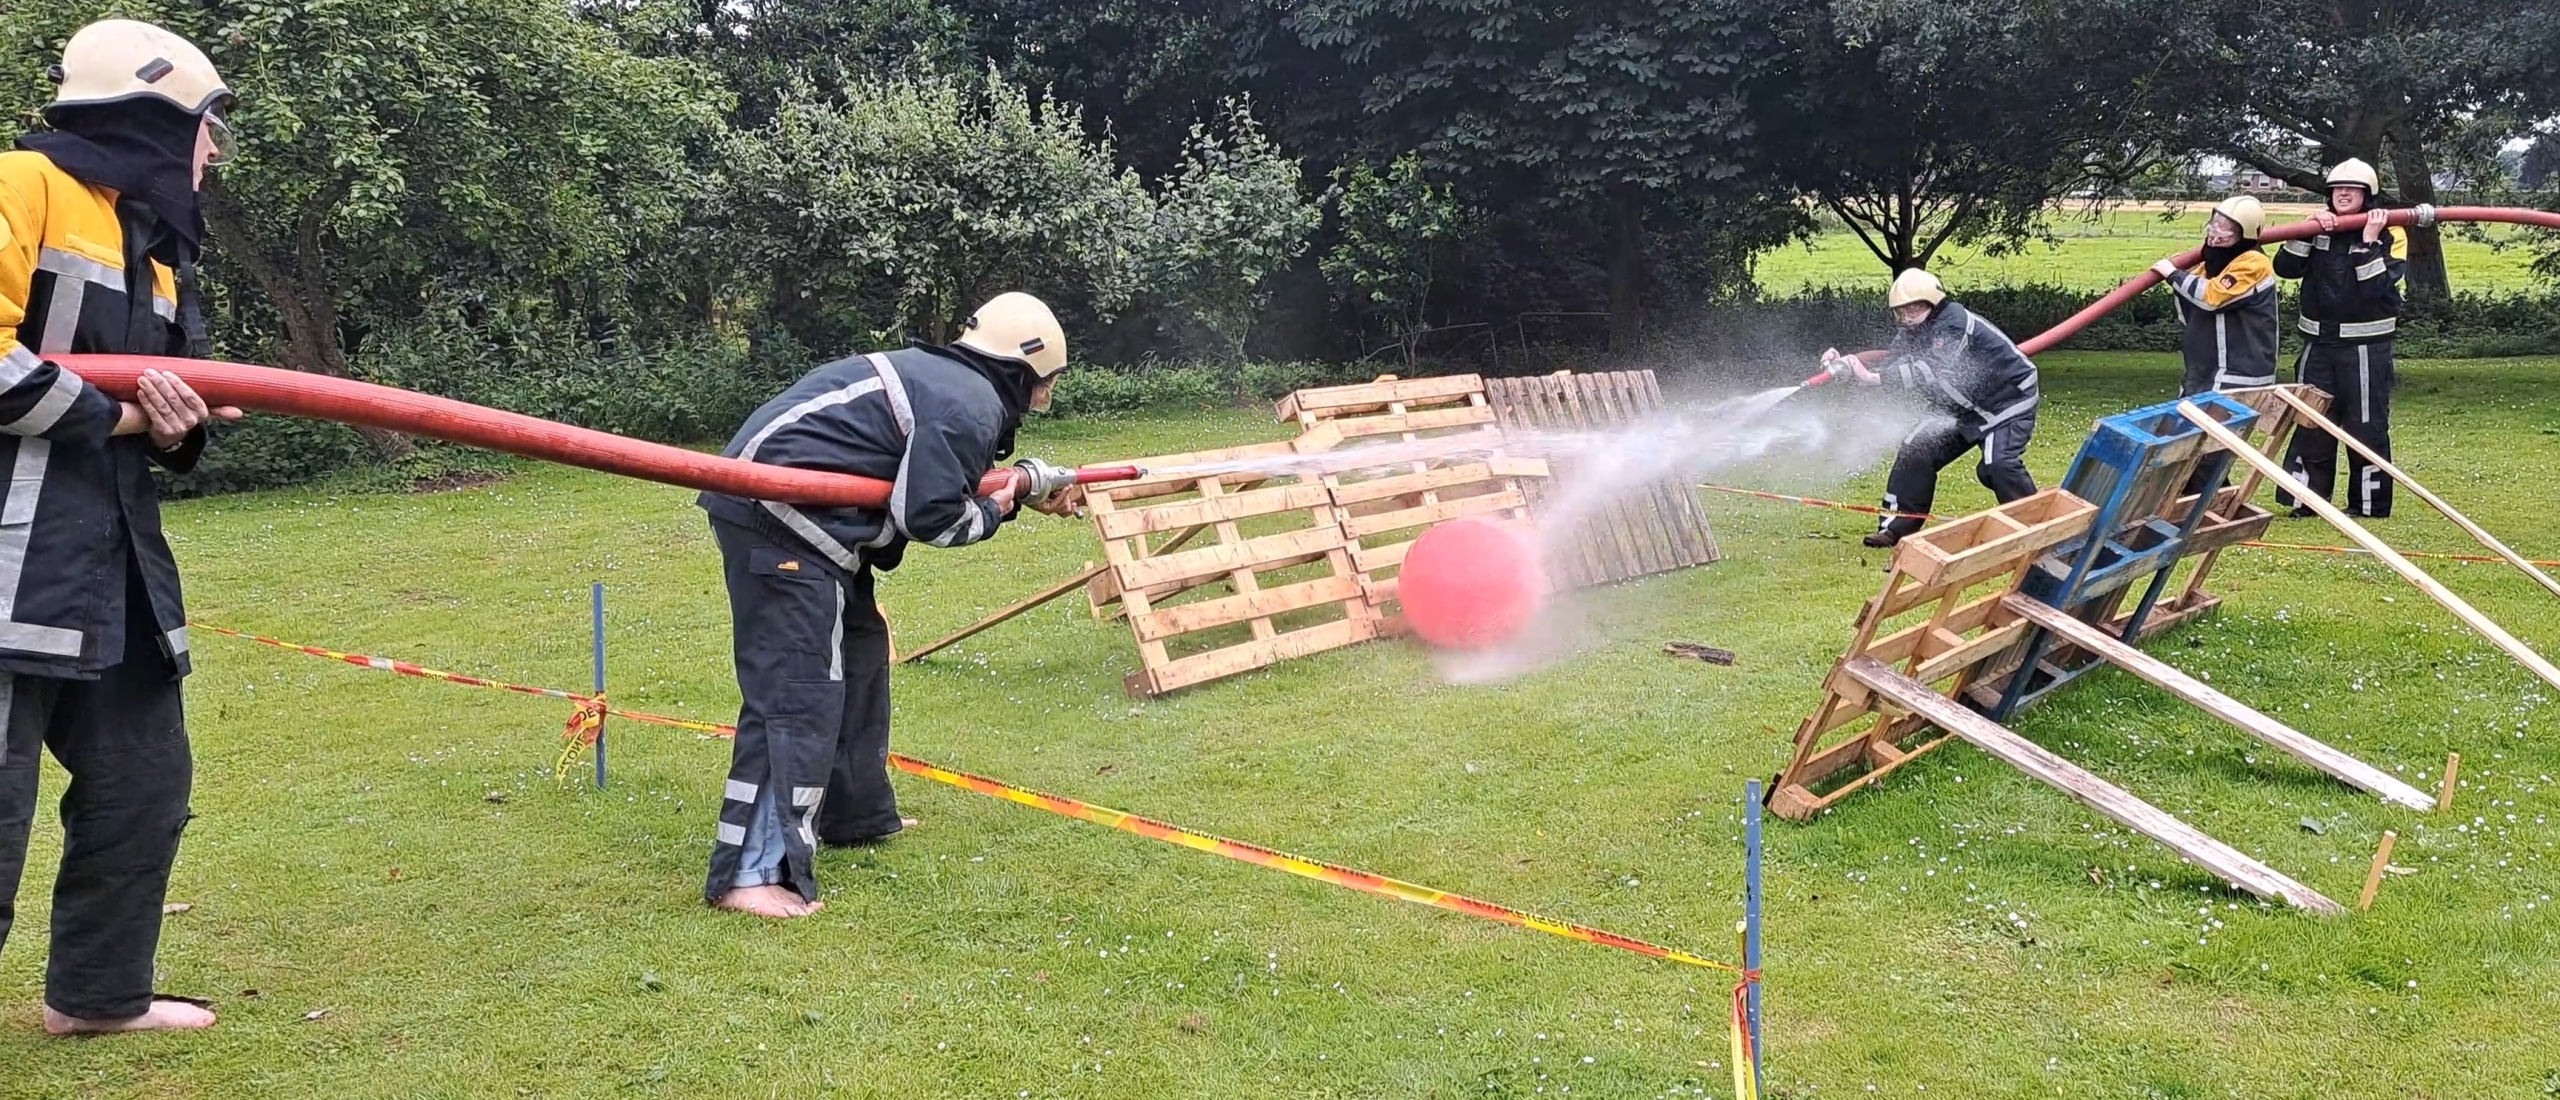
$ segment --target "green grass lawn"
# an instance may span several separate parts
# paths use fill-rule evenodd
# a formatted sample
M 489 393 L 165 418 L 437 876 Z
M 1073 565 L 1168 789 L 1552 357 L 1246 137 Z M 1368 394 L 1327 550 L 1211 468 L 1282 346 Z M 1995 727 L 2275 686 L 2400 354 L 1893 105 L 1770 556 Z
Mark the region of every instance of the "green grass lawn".
M 2060 244 L 2029 243 L 2018 254 L 1993 258 L 1977 248 L 1950 245 L 1929 265 L 1960 292 L 1965 286 L 2047 284 L 2094 291 L 2109 290 L 2165 256 L 2197 247 L 2210 204 L 2197 203 L 2172 216 L 2164 211 L 2113 210 L 2093 218 L 2071 213 L 2056 215 L 2051 226 Z M 1856 236 L 1844 228 L 1832 228 L 1805 242 L 1787 245 L 1759 257 L 1755 271 L 1760 287 L 1781 296 L 1811 286 L 1882 287 L 1886 269 Z M 2532 250 L 2522 247 L 2496 248 L 2489 242 L 2510 240 L 2509 229 L 2489 226 L 2481 240 L 2454 229 L 2444 233 L 2449 279 L 2454 290 L 2503 293 L 2550 290 L 2550 280 L 2531 273 Z M 2300 213 L 2270 213 L 2270 225 L 2299 220 Z
M 195 820 L 175 878 L 163 988 L 219 999 L 225 1019 L 208 1034 L 57 1043 L 38 1035 L 44 909 L 59 832 L 39 826 L 22 925 L 0 961 L 0 1097 L 1727 1097 L 1722 976 L 1343 891 L 900 776 L 903 800 L 924 826 L 879 850 L 822 856 L 828 910 L 784 926 L 709 911 L 697 900 L 727 746 L 680 732 L 616 724 L 609 790 L 548 779 L 565 706 L 390 676 L 205 635 L 189 690 L 199 765 Z M 2019 730 L 2336 898 L 2352 900 L 2381 830 L 2398 829 L 2400 865 L 2372 913 L 2323 919 L 2261 905 L 1966 746 L 1932 755 L 1813 825 L 1770 824 L 1767 1053 L 1773 1096 L 2540 1097 L 2560 1086 L 2552 842 L 2560 759 L 2550 692 L 2370 561 L 2242 551 L 2218 575 L 2224 613 L 2154 647 L 2239 697 L 2429 788 L 2449 749 L 2466 756 L 2458 813 L 2436 817 L 2383 808 L 2120 674 L 2093 676 L 2017 722 Z M 1595 595 L 1612 641 L 1569 663 L 1497 687 L 1449 688 L 1404 644 L 1366 644 L 1150 703 L 1120 693 L 1136 657 L 1126 630 L 1061 601 L 896 677 L 900 749 L 933 761 L 1728 958 L 1739 908 L 1741 783 L 1773 771 L 1880 572 L 1861 517 L 1710 496 L 1727 561 Z M 724 720 L 736 706 L 717 559 L 686 491 L 531 465 L 500 485 L 431 495 L 277 493 L 174 504 L 168 517 L 199 620 L 541 685 L 585 683 L 587 584 L 609 583 L 617 703 Z M 2560 359 L 2408 364 L 2397 441 L 2410 469 L 2533 556 L 2556 558 Z M 1040 519 L 973 551 L 918 551 L 881 591 L 902 642 L 922 642 L 1070 572 L 1097 552 L 1087 525 Z M 2055 478 L 2092 417 L 2168 397 L 2177 371 L 2167 356 L 2054 354 L 2033 469 Z M 1233 412 L 1041 426 L 1031 450 L 1088 461 L 1281 436 L 1261 415 Z M 2560 605 L 2495 566 L 2439 574 L 2544 652 L 2560 651 Z M 2406 501 L 2385 532 L 2406 548 L 2463 550 L 2461 534 Z M 1673 638 L 1737 650 L 1730 669 L 1661 656 Z M 1944 510 L 1988 503 L 1959 467 Z M 2279 524 L 2276 537 L 2338 542 L 2309 520 Z M 1873 498 L 1880 470 L 1835 492 Z

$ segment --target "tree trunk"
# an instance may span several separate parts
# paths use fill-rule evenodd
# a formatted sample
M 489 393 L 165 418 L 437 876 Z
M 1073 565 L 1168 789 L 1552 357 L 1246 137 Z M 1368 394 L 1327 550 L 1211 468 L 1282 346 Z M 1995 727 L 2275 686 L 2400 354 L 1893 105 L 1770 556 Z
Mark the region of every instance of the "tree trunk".
M 1622 354 L 1634 351 L 1642 331 L 1642 301 L 1645 277 L 1644 198 L 1642 190 L 1632 185 L 1620 185 L 1610 195 L 1608 255 L 1610 350 Z
M 209 227 L 225 246 L 225 255 L 242 266 L 277 310 L 285 328 L 284 367 L 346 379 L 353 377 L 337 340 L 338 317 L 320 249 L 319 230 L 331 208 L 345 196 L 345 186 L 324 190 L 298 218 L 297 255 L 282 263 L 260 249 L 261 238 L 234 199 L 213 180 L 207 180 L 204 208 Z M 383 459 L 397 460 L 415 452 L 415 444 L 400 434 L 376 428 L 355 427 Z
M 2408 227 L 2407 291 L 2412 304 L 2424 309 L 2439 306 L 2450 298 L 2449 277 L 2438 227 Z M 2411 204 L 2434 204 L 2437 198 L 2429 159 L 2423 144 L 2405 126 L 2392 131 L 2390 145 L 2400 198 Z

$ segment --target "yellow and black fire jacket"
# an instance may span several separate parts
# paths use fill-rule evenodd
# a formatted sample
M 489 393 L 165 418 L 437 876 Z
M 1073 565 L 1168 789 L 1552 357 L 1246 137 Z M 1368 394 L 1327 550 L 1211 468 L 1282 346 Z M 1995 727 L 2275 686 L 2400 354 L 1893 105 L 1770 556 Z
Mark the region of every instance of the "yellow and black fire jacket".
M 2277 276 L 2267 255 L 2252 248 L 2235 255 L 2218 275 L 2210 275 L 2202 262 L 2167 279 L 2175 295 L 2178 315 L 2183 325 L 2185 372 L 2180 396 L 2275 384 L 2280 330 Z
M 144 435 L 113 436 L 121 404 L 77 374 L 45 359 L 64 353 L 179 354 L 187 344 L 177 324 L 175 274 L 128 240 L 142 238 L 158 225 L 137 203 L 120 208 L 115 193 L 77 181 L 38 152 L 0 152 L 0 466 L 9 472 L 0 486 L 0 673 L 88 679 L 125 658 L 129 646 L 159 644 L 182 675 L 190 668 L 177 569 L 162 532 L 152 464 L 180 473 L 192 468 L 204 445 L 201 427 L 174 451 L 159 452 Z M 156 628 L 154 639 L 127 638 L 129 578 L 138 575 Z

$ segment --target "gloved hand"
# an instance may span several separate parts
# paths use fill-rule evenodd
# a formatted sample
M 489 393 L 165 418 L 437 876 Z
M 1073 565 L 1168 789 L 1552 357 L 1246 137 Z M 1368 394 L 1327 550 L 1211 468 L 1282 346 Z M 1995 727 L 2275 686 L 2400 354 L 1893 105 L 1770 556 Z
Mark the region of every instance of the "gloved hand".
M 2152 271 L 2165 280 L 2175 276 L 2179 269 L 2171 258 L 2163 258 L 2152 265 Z

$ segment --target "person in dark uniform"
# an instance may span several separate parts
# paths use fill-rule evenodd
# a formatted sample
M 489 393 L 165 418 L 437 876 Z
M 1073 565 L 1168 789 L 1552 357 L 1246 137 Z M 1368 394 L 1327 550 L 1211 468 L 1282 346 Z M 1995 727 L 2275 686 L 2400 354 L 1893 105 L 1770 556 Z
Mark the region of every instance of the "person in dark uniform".
M 2242 194 L 2222 201 L 2208 218 L 2200 262 L 2184 270 L 2165 258 L 2152 267 L 2174 293 L 2183 333 L 2184 374 L 2178 396 L 2273 385 L 2276 381 L 2279 334 L 2277 276 L 2259 243 L 2264 230 L 2264 210 L 2256 198 Z
M 145 372 L 135 402 L 119 402 L 48 356 L 73 353 L 208 354 L 194 271 L 202 227 L 196 193 L 222 142 L 220 114 L 233 97 L 203 53 L 166 29 L 113 19 L 83 27 L 67 44 L 43 130 L 0 157 L 0 464 L 11 471 L 0 487 L 0 856 L 0 944 L 11 930 L 37 800 L 40 756 L 48 749 L 71 778 L 59 804 L 65 838 L 54 890 L 43 1025 L 51 1034 L 204 1028 L 216 1019 L 201 1003 L 153 995 L 154 964 L 168 882 L 189 809 L 192 769 L 180 685 L 190 666 L 177 568 L 162 531 L 151 466 L 184 473 L 200 458 L 210 417 L 237 418 L 238 409 L 211 409 L 174 374 Z
M 807 508 L 710 493 L 701 496 L 724 561 L 742 706 L 704 896 L 715 906 L 775 918 L 804 916 L 822 907 L 812 861 L 817 846 L 875 843 L 905 828 L 886 771 L 890 732 L 889 633 L 874 603 L 874 572 L 897 568 L 910 541 L 955 548 L 991 538 L 1016 510 L 1011 488 L 980 497 L 981 477 L 1011 450 L 1026 413 L 1045 406 L 1067 359 L 1063 333 L 1049 307 L 1030 295 L 1008 292 L 981 306 L 954 344 L 856 356 L 820 367 L 752 415 L 723 453 L 732 458 L 873 477 L 895 483 L 887 509 Z M 1041 505 L 1060 514 L 1075 507 L 1071 494 Z
M 1982 452 L 1976 476 L 2004 504 L 2038 491 L 2022 457 L 2034 433 L 2040 396 L 2038 369 L 1999 328 L 1949 299 L 1936 276 L 1915 267 L 1897 276 L 1887 297 L 1899 330 L 1884 350 L 1850 355 L 1825 351 L 1825 370 L 1848 369 L 1862 384 L 1895 386 L 1910 393 L 1934 413 L 1904 440 L 1889 474 L 1882 506 L 1888 512 L 1925 513 L 1932 509 L 1939 473 L 1976 447 Z M 1888 516 L 1862 542 L 1871 547 L 1889 548 L 1926 523 L 1910 516 Z M 1870 357 L 1882 365 L 1870 369 Z
M 2298 327 L 2308 338 L 2297 364 L 2297 381 L 2331 394 L 2328 419 L 2386 459 L 2391 457 L 2389 426 L 2390 399 L 2396 386 L 2393 346 L 2405 272 L 2406 237 L 2371 208 L 2378 181 L 2372 166 L 2351 158 L 2329 172 L 2330 205 L 2317 216 L 2327 233 L 2283 244 L 2273 263 L 2277 277 L 2301 280 Z M 2337 462 L 2338 441 L 2322 431 L 2296 430 L 2285 458 L 2288 472 L 2324 498 L 2332 494 Z M 2347 514 L 2361 518 L 2386 518 L 2392 507 L 2392 480 L 2351 450 L 2348 456 Z M 2374 212 L 2360 233 L 2335 233 L 2339 216 Z M 2305 518 L 2317 513 L 2279 492 L 2279 505 L 2295 505 L 2292 515 Z

